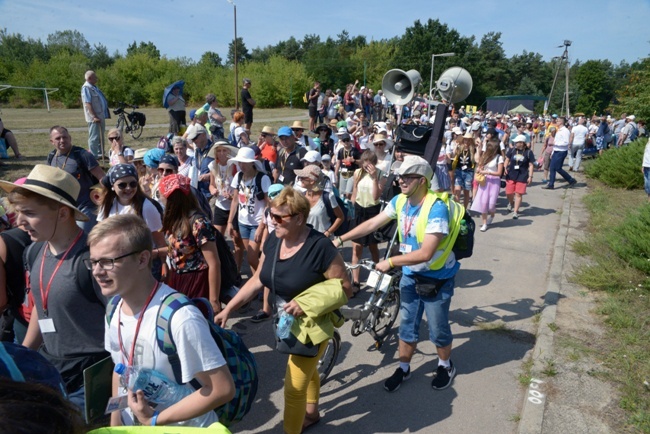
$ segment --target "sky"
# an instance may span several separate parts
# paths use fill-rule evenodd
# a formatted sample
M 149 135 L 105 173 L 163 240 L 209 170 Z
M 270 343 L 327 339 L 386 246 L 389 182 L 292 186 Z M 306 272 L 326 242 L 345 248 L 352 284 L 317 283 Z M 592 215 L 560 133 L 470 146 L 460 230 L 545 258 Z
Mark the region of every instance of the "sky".
M 468 0 L 457 2 L 442 2 L 434 0 L 411 0 L 407 3 L 384 0 L 332 0 L 324 1 L 302 0 L 234 0 L 237 10 L 237 32 L 250 52 L 253 48 L 274 45 L 293 36 L 299 41 L 307 34 L 317 34 L 324 40 L 346 30 L 351 36 L 364 35 L 368 41 L 386 39 L 399 36 L 418 19 L 424 24 L 429 19 L 438 19 L 464 36 L 474 36 L 477 42 L 489 31 L 500 32 L 503 49 L 508 57 L 527 51 L 540 53 L 546 61 L 563 53 L 563 40 L 570 40 L 569 57 L 571 62 L 601 59 L 607 59 L 616 65 L 623 61 L 630 63 L 649 56 L 650 51 L 650 33 L 647 28 L 650 15 L 650 0 L 576 0 L 533 2 L 514 2 L 490 0 Z M 102 43 L 112 55 L 116 50 L 124 54 L 128 45 L 134 41 L 151 41 L 167 58 L 188 57 L 198 61 L 205 51 L 213 51 L 226 58 L 229 44 L 234 38 L 234 6 L 227 0 L 209 0 L 202 2 L 188 2 L 177 0 L 112 0 L 88 2 L 73 0 L 0 0 L 0 28 L 45 42 L 48 34 L 68 29 L 80 31 L 91 45 Z

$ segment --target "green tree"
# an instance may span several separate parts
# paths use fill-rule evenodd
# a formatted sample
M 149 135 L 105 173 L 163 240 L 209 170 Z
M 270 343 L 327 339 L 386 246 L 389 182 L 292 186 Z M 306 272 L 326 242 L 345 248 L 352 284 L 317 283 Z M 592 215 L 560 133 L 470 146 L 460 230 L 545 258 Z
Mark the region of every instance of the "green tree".
M 467 68 L 473 78 L 474 88 L 467 101 L 475 105 L 481 105 L 488 96 L 496 96 L 504 94 L 505 85 L 507 77 L 508 62 L 500 40 L 501 36 L 501 32 L 490 32 L 482 37 L 478 47 L 468 50 L 467 57 Z
M 90 68 L 95 70 L 108 67 L 113 64 L 115 59 L 108 54 L 108 50 L 103 44 L 99 43 L 94 45 L 93 51 L 90 60 Z
M 66 50 L 69 54 L 80 53 L 89 59 L 93 53 L 91 46 L 82 33 L 76 30 L 65 30 L 63 31 L 58 31 L 48 35 L 47 40 L 48 48 L 53 54 L 62 50 Z
M 222 63 L 222 61 L 221 57 L 217 53 L 210 51 L 206 51 L 201 57 L 199 63 L 203 65 L 206 65 L 214 67 L 220 67 Z
M 619 104 L 615 108 L 615 114 L 618 115 L 623 112 L 632 113 L 639 118 L 646 119 L 650 119 L 650 58 L 645 58 L 637 64 L 635 68 L 629 73 L 627 82 L 618 90 L 616 94 Z
M 0 59 L 7 64 L 18 62 L 28 66 L 35 58 L 45 62 L 51 57 L 47 47 L 42 41 L 29 38 L 24 39 L 21 34 L 9 34 L 6 29 L 0 29 Z
M 579 94 L 578 93 L 577 104 L 574 111 L 583 112 L 588 115 L 594 114 L 602 114 L 609 105 L 614 95 L 613 80 L 612 74 L 613 68 L 611 63 L 607 60 L 591 60 L 579 65 L 573 78 L 577 85 Z
M 251 57 L 245 45 L 242 37 L 238 37 L 236 42 L 237 54 L 237 62 L 242 63 L 250 59 Z M 235 54 L 235 40 L 233 40 L 229 45 L 226 64 L 230 66 L 234 66 Z
M 153 42 L 146 42 L 141 41 L 139 46 L 135 41 L 127 47 L 126 55 L 127 57 L 138 54 L 144 54 L 154 59 L 160 59 L 161 55 L 159 51 Z

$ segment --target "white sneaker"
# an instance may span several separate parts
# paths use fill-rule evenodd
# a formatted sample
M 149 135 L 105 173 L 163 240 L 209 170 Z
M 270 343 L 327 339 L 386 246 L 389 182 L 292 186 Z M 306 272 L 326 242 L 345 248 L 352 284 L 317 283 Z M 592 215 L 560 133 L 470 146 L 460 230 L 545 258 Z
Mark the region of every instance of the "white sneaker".
M 509 203 L 508 202 L 507 208 L 506 208 L 508 212 L 512 211 L 513 210 L 513 206 Z
M 487 224 L 483 224 L 480 228 L 481 233 L 482 232 L 485 232 L 487 229 Z
M 488 216 L 487 221 L 487 223 L 488 225 L 492 224 L 494 217 L 492 216 Z

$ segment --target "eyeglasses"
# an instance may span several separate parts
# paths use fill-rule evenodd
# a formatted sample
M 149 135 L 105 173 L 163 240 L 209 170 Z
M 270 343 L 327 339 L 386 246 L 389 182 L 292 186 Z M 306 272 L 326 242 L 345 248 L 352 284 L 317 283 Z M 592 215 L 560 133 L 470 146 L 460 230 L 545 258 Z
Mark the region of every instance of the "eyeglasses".
M 420 179 L 421 177 L 422 176 L 414 175 L 402 175 L 404 176 L 399 176 L 399 178 L 402 182 L 407 183 L 407 184 L 416 179 Z
M 119 141 L 121 137 L 119 136 L 115 136 L 113 137 L 108 137 L 108 140 L 111 141 Z
M 379 142 L 374 144 L 376 145 L 374 146 L 384 146 L 387 144 L 384 142 Z
M 125 190 L 127 187 L 132 189 L 136 188 L 138 184 L 137 181 L 132 181 L 128 183 L 124 182 L 122 182 L 115 185 L 121 190 Z
M 170 169 L 158 168 L 157 170 L 159 174 L 162 174 L 166 176 L 169 175 L 173 174 L 176 172 L 172 169 Z
M 113 258 L 103 258 L 96 260 L 88 259 L 84 259 L 83 262 L 88 271 L 92 271 L 97 264 L 99 264 L 100 268 L 104 270 L 112 270 L 114 267 L 116 261 L 127 257 L 142 252 L 140 251 L 135 251 Z
M 342 139 L 343 142 L 350 142 L 350 141 L 349 137 L 348 139 Z
M 296 215 L 297 214 L 292 214 L 280 215 L 270 212 L 270 216 L 276 223 L 280 224 Z

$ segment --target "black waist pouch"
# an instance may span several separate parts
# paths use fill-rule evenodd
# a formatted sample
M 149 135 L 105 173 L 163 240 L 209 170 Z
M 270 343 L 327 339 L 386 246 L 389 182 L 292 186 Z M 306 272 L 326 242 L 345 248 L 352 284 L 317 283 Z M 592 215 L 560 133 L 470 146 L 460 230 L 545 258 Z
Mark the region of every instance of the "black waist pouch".
M 415 274 L 413 277 L 416 283 L 416 292 L 422 297 L 436 297 L 439 291 L 442 287 L 449 279 L 439 279 Z

